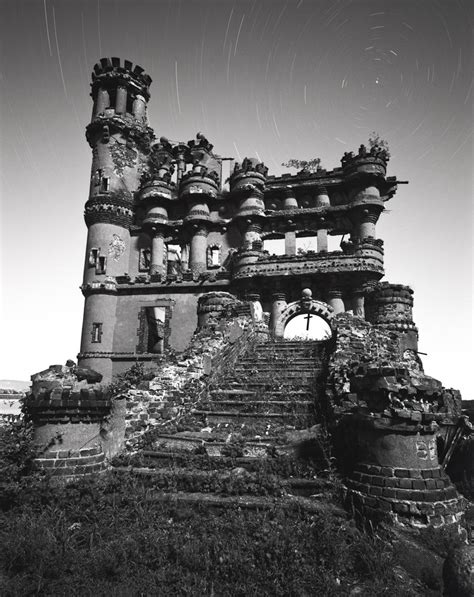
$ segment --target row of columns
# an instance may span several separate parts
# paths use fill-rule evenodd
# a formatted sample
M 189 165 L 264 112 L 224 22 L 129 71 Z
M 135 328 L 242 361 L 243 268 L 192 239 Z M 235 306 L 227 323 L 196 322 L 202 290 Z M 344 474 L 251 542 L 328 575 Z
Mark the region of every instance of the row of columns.
M 336 315 L 351 309 L 354 314 L 363 317 L 364 315 L 364 297 L 362 289 L 356 288 L 351 291 L 348 300 L 344 301 L 342 291 L 338 289 L 332 289 L 328 291 L 326 301 L 333 309 Z M 271 299 L 271 315 L 272 321 L 276 321 L 287 306 L 287 297 L 285 292 L 279 291 L 272 294 Z
M 125 114 L 127 109 L 128 91 L 125 85 L 119 85 L 116 89 L 115 107 L 110 105 L 110 95 L 108 89 L 100 88 L 97 93 L 93 108 L 93 117 L 94 117 L 103 112 L 108 108 L 113 108 L 117 114 Z M 146 101 L 144 97 L 139 94 L 135 96 L 132 106 L 132 114 L 138 119 L 143 119 L 146 115 Z
M 205 226 L 197 226 L 193 231 L 190 244 L 189 255 L 189 269 L 194 272 L 198 273 L 207 270 L 207 241 L 208 231 Z M 166 250 L 165 237 L 166 233 L 164 228 L 160 227 L 155 227 L 151 229 L 152 239 L 151 243 L 150 272 L 151 275 L 165 275 L 165 270 L 164 262 Z

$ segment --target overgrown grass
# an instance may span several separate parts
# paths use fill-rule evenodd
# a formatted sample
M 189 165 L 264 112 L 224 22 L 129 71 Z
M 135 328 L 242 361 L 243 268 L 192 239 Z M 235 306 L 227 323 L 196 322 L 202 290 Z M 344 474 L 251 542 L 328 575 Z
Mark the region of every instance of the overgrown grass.
M 390 551 L 384 543 L 358 531 L 350 521 L 341 516 L 327 513 L 311 514 L 300 511 L 283 511 L 277 508 L 265 511 L 223 510 L 158 502 L 149 499 L 150 494 L 131 477 L 117 477 L 112 474 L 95 480 L 77 482 L 64 487 L 51 488 L 43 481 L 21 494 L 7 512 L 0 512 L 0 594 L 5 595 L 230 595 L 234 596 L 263 595 L 346 595 L 357 585 L 364 595 L 415 595 L 408 585 L 398 587 L 392 564 Z
M 97 478 L 75 482 L 62 486 L 53 486 L 47 477 L 36 474 L 29 476 L 29 432 L 25 428 L 24 444 L 17 441 L 16 432 L 0 430 L 0 473 L 0 595 L 7 597 L 28 595 L 79 596 L 95 595 L 238 596 L 267 595 L 282 596 L 383 595 L 397 596 L 424 595 L 423 591 L 416 591 L 412 580 L 396 574 L 389 542 L 359 531 L 341 510 L 324 508 L 317 514 L 298 509 L 284 510 L 276 505 L 267 510 L 223 509 L 185 505 L 170 498 L 166 501 L 156 500 L 156 490 L 149 490 L 132 475 L 108 473 Z M 18 443 L 21 449 L 15 458 Z

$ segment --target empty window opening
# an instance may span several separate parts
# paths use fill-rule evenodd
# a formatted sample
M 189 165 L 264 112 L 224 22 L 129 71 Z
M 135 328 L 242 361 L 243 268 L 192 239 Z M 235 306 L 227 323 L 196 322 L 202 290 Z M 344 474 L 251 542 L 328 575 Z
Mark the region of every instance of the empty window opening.
M 140 248 L 139 261 L 139 271 L 142 272 L 147 271 L 150 269 L 151 259 L 151 249 L 149 248 L 142 248 L 141 250 Z
M 217 266 L 219 265 L 220 257 L 220 249 L 218 248 L 211 248 L 210 255 L 211 265 L 213 266 Z
M 102 333 L 102 328 L 103 324 L 101 323 L 95 322 L 93 323 L 92 324 L 92 330 L 91 334 L 92 338 L 92 343 L 101 343 Z
M 106 273 L 106 257 L 104 256 L 100 256 L 99 254 L 96 264 L 96 274 L 101 275 Z
M 178 274 L 181 270 L 181 262 L 182 264 L 181 255 L 182 251 L 180 245 L 168 244 L 167 247 L 167 275 L 174 275 Z
M 327 240 L 328 244 L 328 252 L 337 251 L 341 251 L 341 242 L 344 236 L 340 235 L 332 235 L 328 234 Z
M 97 263 L 100 253 L 100 248 L 91 248 L 89 254 L 89 261 L 88 259 L 89 266 L 94 267 L 98 264 Z
M 102 177 L 102 188 L 101 186 L 102 191 L 106 192 L 110 190 L 110 177 Z
M 165 332 L 166 310 L 164 307 L 152 307 L 146 309 L 148 329 L 148 335 L 147 350 L 148 352 L 161 354 L 164 349 Z
M 220 267 L 221 263 L 221 249 L 220 245 L 215 244 L 209 246 L 207 250 L 207 267 L 211 269 Z
M 263 239 L 263 249 L 268 252 L 272 255 L 285 255 L 285 238 L 273 238 L 271 239 Z
M 317 315 L 310 313 L 298 315 L 291 319 L 286 326 L 284 332 L 284 339 L 305 340 L 327 340 L 332 336 L 332 332 L 330 326 L 324 319 Z
M 296 249 L 297 253 L 306 253 L 309 251 L 317 252 L 317 236 L 310 235 L 312 236 L 301 236 L 296 238 Z

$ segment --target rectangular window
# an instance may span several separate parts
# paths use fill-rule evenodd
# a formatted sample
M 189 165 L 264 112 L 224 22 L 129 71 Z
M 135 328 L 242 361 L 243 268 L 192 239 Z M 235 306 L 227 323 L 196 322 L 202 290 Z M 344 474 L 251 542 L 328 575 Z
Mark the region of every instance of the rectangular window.
M 148 248 L 141 248 L 139 254 L 139 270 L 140 272 L 144 272 L 149 271 L 150 267 L 151 259 L 151 250 Z
M 104 191 L 106 192 L 110 190 L 110 177 L 102 177 L 102 191 Z
M 96 266 L 100 253 L 100 248 L 91 248 L 89 254 L 89 266 Z
M 106 273 L 106 256 L 103 256 L 99 255 L 96 264 L 96 274 L 100 275 Z
M 102 323 L 98 323 L 94 322 L 93 324 L 92 322 L 92 333 L 91 331 L 92 339 L 92 343 L 101 343 L 102 333 Z

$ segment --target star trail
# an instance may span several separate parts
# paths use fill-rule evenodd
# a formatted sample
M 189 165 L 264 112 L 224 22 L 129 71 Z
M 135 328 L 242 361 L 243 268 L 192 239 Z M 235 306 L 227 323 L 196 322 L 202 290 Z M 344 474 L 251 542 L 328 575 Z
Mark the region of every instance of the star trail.
M 390 143 L 389 174 L 410 181 L 389 204 L 390 213 L 383 214 L 379 228 L 386 247 L 386 278 L 415 286 L 415 320 L 420 330 L 427 372 L 464 391 L 465 398 L 474 398 L 474 388 L 468 374 L 473 340 L 465 335 L 472 318 L 472 32 L 472 3 L 466 0 L 440 1 L 337 0 L 169 1 L 4 0 L 0 6 L 3 47 L 1 67 L 2 229 L 2 284 L 4 336 L 8 341 L 0 377 L 27 379 L 32 372 L 77 355 L 83 299 L 77 288 L 81 278 L 86 230 L 82 214 L 88 192 L 91 157 L 83 132 L 91 117 L 90 74 L 93 64 L 103 56 L 118 56 L 142 65 L 153 79 L 148 115 L 156 134 L 186 141 L 202 129 L 221 156 L 262 157 L 272 174 L 280 174 L 287 160 L 321 158 L 323 167 L 337 167 L 344 151 L 356 150 L 374 130 Z

